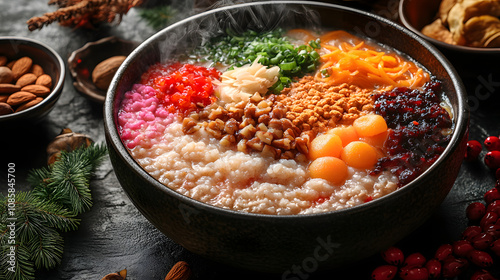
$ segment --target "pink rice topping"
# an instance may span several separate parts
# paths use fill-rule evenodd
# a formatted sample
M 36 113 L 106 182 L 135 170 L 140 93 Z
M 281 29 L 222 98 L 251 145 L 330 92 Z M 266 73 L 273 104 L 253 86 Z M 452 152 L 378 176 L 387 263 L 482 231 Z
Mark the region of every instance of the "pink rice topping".
M 118 123 L 122 141 L 130 150 L 139 145 L 144 148 L 148 148 L 159 141 L 165 130 L 166 126 L 174 121 L 174 115 L 168 112 L 156 96 L 156 92 L 152 87 L 136 84 L 131 91 L 126 92 L 118 116 Z

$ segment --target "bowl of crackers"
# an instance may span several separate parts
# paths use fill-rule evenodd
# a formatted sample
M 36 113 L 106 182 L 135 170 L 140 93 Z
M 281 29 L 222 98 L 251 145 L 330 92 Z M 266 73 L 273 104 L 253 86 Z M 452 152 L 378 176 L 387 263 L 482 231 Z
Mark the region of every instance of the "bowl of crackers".
M 61 57 L 50 47 L 40 42 L 31 39 L 18 37 L 0 37 L 0 125 L 36 122 L 40 120 L 50 112 L 61 94 L 63 87 L 65 75 L 65 65 Z
M 401 0 L 399 10 L 401 21 L 406 27 L 432 43 L 442 50 L 458 52 L 496 54 L 500 53 L 500 1 L 484 0 L 444 0 L 440 1 L 432 0 Z

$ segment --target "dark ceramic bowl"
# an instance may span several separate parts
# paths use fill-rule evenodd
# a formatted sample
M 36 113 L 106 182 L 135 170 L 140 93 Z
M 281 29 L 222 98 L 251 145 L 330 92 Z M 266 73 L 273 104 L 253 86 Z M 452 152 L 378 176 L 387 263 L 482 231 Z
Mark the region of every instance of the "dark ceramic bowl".
M 134 204 L 147 219 L 167 236 L 187 249 L 204 257 L 229 265 L 258 271 L 283 273 L 283 277 L 292 277 L 292 265 L 309 272 L 317 269 L 332 268 L 370 256 L 395 243 L 413 231 L 426 221 L 441 203 L 453 186 L 463 159 L 467 137 L 469 114 L 464 90 L 461 81 L 447 60 L 431 45 L 401 26 L 374 15 L 332 4 L 304 1 L 273 1 L 230 6 L 200 14 L 177 23 L 157 33 L 132 52 L 114 77 L 105 102 L 105 131 L 111 160 L 120 183 Z M 193 200 L 170 189 L 153 178 L 135 162 L 120 139 L 117 127 L 117 115 L 124 93 L 128 91 L 150 65 L 159 62 L 200 42 L 202 34 L 212 34 L 214 30 L 225 30 L 228 24 L 241 28 L 306 27 L 319 24 L 328 29 L 342 29 L 361 35 L 366 34 L 379 42 L 393 47 L 409 55 L 428 69 L 441 81 L 453 107 L 455 127 L 451 141 L 442 155 L 426 172 L 406 186 L 386 196 L 365 204 L 338 211 L 321 214 L 282 216 L 251 214 L 222 209 Z
M 22 111 L 6 115 L 0 116 L 0 126 L 9 125 L 15 125 L 25 123 L 36 123 L 43 119 L 53 108 L 62 93 L 66 71 L 64 62 L 57 52 L 48 46 L 32 39 L 17 37 L 0 37 L 0 55 L 6 56 L 10 60 L 17 59 L 26 56 L 30 57 L 33 61 L 33 63 L 41 65 L 45 73 L 51 76 L 52 80 L 52 90 L 50 94 L 45 97 L 43 101 L 32 107 Z
M 98 103 L 104 103 L 106 91 L 96 87 L 92 81 L 92 72 L 96 65 L 104 60 L 113 56 L 128 56 L 132 50 L 139 45 L 139 43 L 122 39 L 115 37 L 107 37 L 94 42 L 89 42 L 79 49 L 73 52 L 68 59 L 68 66 L 74 81 L 73 84 L 76 90 L 88 99 Z
M 427 40 L 446 53 L 457 54 L 492 55 L 500 55 L 500 48 L 481 48 L 462 46 L 449 44 L 427 36 L 421 33 L 422 28 L 434 21 L 440 5 L 442 1 L 440 0 L 401 0 L 399 6 L 399 12 L 401 21 L 403 25 L 417 34 Z

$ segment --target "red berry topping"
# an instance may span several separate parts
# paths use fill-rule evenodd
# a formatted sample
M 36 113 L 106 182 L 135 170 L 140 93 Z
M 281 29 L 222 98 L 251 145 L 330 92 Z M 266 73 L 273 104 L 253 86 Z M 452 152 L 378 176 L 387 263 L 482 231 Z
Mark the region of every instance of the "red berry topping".
M 466 270 L 468 266 L 468 264 L 467 260 L 463 259 L 448 258 L 448 259 L 443 262 L 442 271 L 442 276 L 445 278 L 452 278 L 456 277 Z
M 490 151 L 485 155 L 484 160 L 485 164 L 490 168 L 494 170 L 500 168 L 500 151 Z
M 494 224 L 496 223 L 499 218 L 499 216 L 497 213 L 493 212 L 487 212 L 483 217 L 481 220 L 480 225 L 483 230 L 486 229 L 489 225 Z
M 382 257 L 387 263 L 398 266 L 404 263 L 404 255 L 402 251 L 398 248 L 396 247 L 390 247 L 382 253 Z
M 500 151 L 500 140 L 498 137 L 494 136 L 488 136 L 484 142 L 484 144 L 485 146 L 488 151 Z
M 404 280 L 425 280 L 429 279 L 429 274 L 427 268 L 421 267 L 412 267 L 414 268 L 410 268 L 400 271 L 402 272 L 398 275 Z
M 448 244 L 443 244 L 437 249 L 434 257 L 438 260 L 441 261 L 443 261 L 449 257 L 453 253 L 453 249 L 452 245 Z M 481 229 L 479 227 L 479 229 L 481 233 Z
M 493 264 L 493 260 L 491 256 L 487 253 L 483 251 L 479 250 L 474 250 L 469 253 L 468 258 L 472 263 L 483 268 L 492 266 Z
M 389 91 L 373 94 L 375 113 L 384 117 L 391 130 L 385 143 L 388 156 L 380 159 L 371 174 L 378 174 L 386 169 L 398 176 L 400 186 L 405 185 L 417 177 L 436 161 L 445 149 L 451 137 L 450 135 L 441 133 L 442 130 L 451 128 L 452 121 L 449 114 L 440 104 L 441 86 L 439 82 L 433 81 L 428 83 L 421 89 L 412 89 L 405 87 L 397 87 Z M 420 125 L 414 125 L 415 121 Z
M 495 254 L 498 256 L 500 256 L 500 239 L 497 239 L 497 240 L 493 242 L 490 246 L 490 250 Z
M 482 146 L 480 142 L 476 140 L 471 140 L 467 142 L 467 144 L 465 158 L 466 161 L 472 161 L 476 160 L 479 156 L 482 150 Z
M 486 211 L 486 206 L 483 204 L 479 202 L 470 203 L 466 210 L 466 214 L 467 218 L 471 221 L 479 221 L 485 215 Z
M 430 259 L 425 265 L 428 271 L 430 280 L 431 279 L 437 279 L 439 278 L 441 274 L 442 266 L 441 262 L 436 259 Z
M 480 271 L 476 271 L 471 277 L 470 280 L 497 280 L 496 278 L 491 275 L 488 271 L 484 270 L 478 270 Z
M 486 250 L 493 242 L 495 240 L 493 236 L 489 234 L 485 233 L 480 233 L 482 234 L 476 235 L 473 239 L 472 237 L 471 243 L 473 247 L 479 250 Z
M 389 280 L 393 279 L 396 275 L 397 271 L 398 270 L 396 266 L 390 265 L 383 265 L 374 269 L 374 270 L 371 275 L 371 279 L 374 280 Z
M 500 180 L 500 168 L 498 168 L 495 173 L 495 176 L 497 180 Z
M 500 200 L 500 193 L 498 189 L 496 188 L 492 188 L 494 189 L 491 189 L 485 193 L 484 198 L 485 202 L 488 204 L 492 203 L 493 201 Z
M 482 228 L 478 226 L 470 226 L 466 228 L 462 234 L 462 239 L 470 241 L 472 240 L 472 238 L 481 233 L 482 233 Z
M 474 250 L 474 248 L 470 242 L 466 240 L 458 240 L 460 241 L 456 241 L 453 245 L 453 252 L 456 256 L 461 257 L 466 257 L 470 251 Z

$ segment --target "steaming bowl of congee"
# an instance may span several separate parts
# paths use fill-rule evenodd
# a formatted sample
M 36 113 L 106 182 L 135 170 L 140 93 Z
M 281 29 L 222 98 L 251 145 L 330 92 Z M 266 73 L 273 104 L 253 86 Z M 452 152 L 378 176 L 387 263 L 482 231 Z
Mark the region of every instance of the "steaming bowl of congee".
M 128 56 L 113 79 L 105 103 L 105 132 L 111 160 L 119 182 L 135 206 L 162 233 L 188 250 L 205 258 L 238 268 L 294 276 L 292 267 L 313 266 L 314 270 L 331 269 L 369 257 L 394 244 L 423 224 L 435 211 L 452 188 L 464 156 L 469 117 L 465 91 L 459 78 L 449 62 L 432 46 L 403 27 L 372 14 L 332 4 L 306 1 L 268 1 L 223 7 L 196 15 L 165 28 L 144 42 Z

